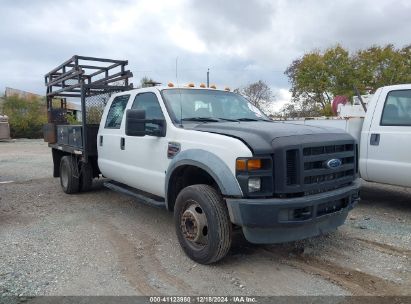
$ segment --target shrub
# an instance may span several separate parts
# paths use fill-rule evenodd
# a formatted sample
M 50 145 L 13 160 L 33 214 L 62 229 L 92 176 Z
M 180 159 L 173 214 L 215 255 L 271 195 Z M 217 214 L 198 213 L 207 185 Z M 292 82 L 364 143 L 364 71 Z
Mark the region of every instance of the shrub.
M 75 115 L 70 113 L 67 113 L 66 116 L 67 122 L 71 125 L 76 125 L 81 124 L 77 119 Z
M 40 98 L 34 98 L 26 99 L 15 95 L 13 96 L 6 97 L 3 106 L 4 114 L 8 115 L 9 119 L 11 137 L 16 138 L 42 138 L 42 127 L 47 121 L 46 108 L 44 99 Z

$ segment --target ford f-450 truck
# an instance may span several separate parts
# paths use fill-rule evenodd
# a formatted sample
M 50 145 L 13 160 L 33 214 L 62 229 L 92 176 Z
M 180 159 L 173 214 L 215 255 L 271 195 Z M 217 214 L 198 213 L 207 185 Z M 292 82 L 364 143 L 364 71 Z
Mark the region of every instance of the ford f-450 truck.
M 198 263 L 209 264 L 222 259 L 229 251 L 233 228 L 240 227 L 250 243 L 278 243 L 308 238 L 332 231 L 344 223 L 348 213 L 359 200 L 358 159 L 357 144 L 352 136 L 338 129 L 273 122 L 243 97 L 232 92 L 203 87 L 156 86 L 131 90 L 128 81 L 130 73 L 123 68 L 128 62 L 75 56 L 64 64 L 46 75 L 50 116 L 60 117 L 65 108 L 53 109 L 53 98 L 78 95 L 82 103 L 82 125 L 71 125 L 50 121 L 45 130 L 45 137 L 52 149 L 55 177 L 59 177 L 64 191 L 69 194 L 90 189 L 92 178 L 102 176 L 108 179 L 107 187 L 138 198 L 142 202 L 165 208 L 174 213 L 175 228 L 179 243 L 187 255 Z M 96 112 L 97 105 L 87 105 L 99 95 L 105 106 L 98 126 L 91 123 L 87 112 Z M 88 61 L 110 62 L 107 67 L 93 66 L 81 62 Z M 120 67 L 120 72 L 110 75 L 112 67 Z M 103 69 L 98 80 L 93 79 L 99 68 Z M 69 79 L 75 80 L 67 85 Z

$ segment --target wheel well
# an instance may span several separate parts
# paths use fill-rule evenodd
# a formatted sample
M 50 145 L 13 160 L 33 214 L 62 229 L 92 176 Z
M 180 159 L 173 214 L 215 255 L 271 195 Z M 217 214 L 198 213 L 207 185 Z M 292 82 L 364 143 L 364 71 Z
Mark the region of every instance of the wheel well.
M 60 166 L 61 158 L 65 156 L 73 156 L 77 158 L 78 157 L 73 154 L 55 149 L 52 149 L 53 169 L 53 177 L 60 177 Z M 89 157 L 89 162 L 91 163 L 93 171 L 93 177 L 98 177 L 100 173 L 100 171 L 98 167 L 97 158 L 98 157 Z
M 67 155 L 71 155 L 69 153 L 55 149 L 52 149 L 53 168 L 53 177 L 60 177 L 60 163 L 62 158 Z
M 191 185 L 200 184 L 205 184 L 209 185 L 213 187 L 220 193 L 221 193 L 217 183 L 209 173 L 202 169 L 198 167 L 191 165 L 184 165 L 175 169 L 172 174 L 169 180 L 168 185 L 167 199 L 168 205 L 168 209 L 173 212 L 176 199 L 180 191 L 184 188 Z

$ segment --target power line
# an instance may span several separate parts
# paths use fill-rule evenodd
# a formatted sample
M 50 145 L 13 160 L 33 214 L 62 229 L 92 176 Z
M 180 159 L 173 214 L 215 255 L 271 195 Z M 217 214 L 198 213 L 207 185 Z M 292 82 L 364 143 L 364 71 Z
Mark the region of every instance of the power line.
M 260 71 L 267 72 L 284 73 L 285 70 L 273 69 L 262 68 L 256 69 L 255 70 L 246 68 L 247 67 L 241 68 L 234 68 L 210 67 L 215 71 L 241 71 L 258 72 Z M 134 70 L 132 71 L 140 73 L 157 72 L 175 72 L 175 69 L 150 69 L 152 70 L 146 69 L 148 70 Z M 207 67 L 197 67 L 195 68 L 178 68 L 179 72 L 184 71 L 194 71 L 210 69 Z

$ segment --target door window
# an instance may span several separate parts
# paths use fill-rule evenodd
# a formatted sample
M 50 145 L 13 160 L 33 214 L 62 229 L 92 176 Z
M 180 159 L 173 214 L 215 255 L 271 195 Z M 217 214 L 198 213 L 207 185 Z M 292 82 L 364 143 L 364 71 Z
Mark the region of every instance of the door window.
M 106 121 L 105 128 L 118 129 L 121 127 L 121 124 L 125 109 L 129 99 L 130 95 L 122 95 L 114 98 L 109 110 Z
M 411 90 L 397 90 L 393 91 L 390 91 L 387 96 L 382 115 L 381 124 L 383 126 L 411 126 Z
M 154 93 L 149 92 L 138 94 L 135 98 L 133 102 L 132 109 L 141 110 L 145 110 L 146 114 L 146 119 L 164 119 L 164 117 L 157 97 Z M 150 123 L 146 123 L 146 131 L 155 131 L 159 129 L 159 125 Z

